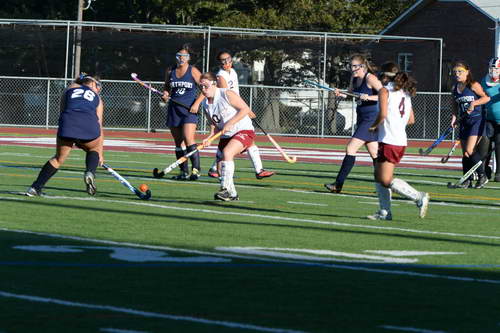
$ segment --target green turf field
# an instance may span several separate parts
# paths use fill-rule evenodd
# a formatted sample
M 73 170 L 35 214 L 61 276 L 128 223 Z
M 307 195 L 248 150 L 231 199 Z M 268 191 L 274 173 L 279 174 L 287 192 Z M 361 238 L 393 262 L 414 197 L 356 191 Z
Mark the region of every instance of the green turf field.
M 2 145 L 0 149 L 0 304 L 0 332 L 140 332 L 496 332 L 500 331 L 500 183 L 489 183 L 485 189 L 448 189 L 445 184 L 458 178 L 460 172 L 424 169 L 398 169 L 398 176 L 432 196 L 428 216 L 421 221 L 414 203 L 393 196 L 393 221 L 371 221 L 364 218 L 378 209 L 370 167 L 355 167 L 342 195 L 326 193 L 322 184 L 333 181 L 338 165 L 264 161 L 264 166 L 278 173 L 272 178 L 257 181 L 247 159 L 236 161 L 236 185 L 241 201 L 228 203 L 212 200 L 219 186 L 215 179 L 203 177 L 198 182 L 182 182 L 151 178 L 151 169 L 173 163 L 173 156 L 141 153 L 106 152 L 106 162 L 136 186 L 146 182 L 154 194 L 149 201 L 141 201 L 102 168 L 97 175 L 98 195 L 88 197 L 83 181 L 84 153 L 75 149 L 65 165 L 46 186 L 45 197 L 30 198 L 20 195 L 32 183 L 40 168 L 53 153 L 53 149 Z M 206 170 L 213 160 L 203 157 L 201 166 Z

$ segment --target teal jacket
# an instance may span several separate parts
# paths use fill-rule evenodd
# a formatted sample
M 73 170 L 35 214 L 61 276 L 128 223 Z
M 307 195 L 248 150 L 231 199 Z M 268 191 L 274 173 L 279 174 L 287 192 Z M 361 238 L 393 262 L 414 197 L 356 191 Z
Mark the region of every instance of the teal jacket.
M 496 123 L 500 125 L 500 83 L 494 86 L 490 86 L 486 84 L 486 80 L 487 76 L 485 76 L 481 81 L 481 85 L 490 98 L 491 98 L 489 102 L 485 105 L 485 109 L 487 113 L 487 119 Z

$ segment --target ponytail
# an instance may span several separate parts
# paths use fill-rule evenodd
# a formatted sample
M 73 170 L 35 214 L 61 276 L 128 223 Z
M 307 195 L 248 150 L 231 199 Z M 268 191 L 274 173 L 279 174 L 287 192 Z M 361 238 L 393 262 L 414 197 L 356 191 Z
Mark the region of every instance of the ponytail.
M 416 90 L 417 92 L 416 86 L 417 82 L 410 76 L 405 72 L 398 72 L 394 78 L 393 83 L 394 81 L 394 90 L 397 90 L 395 91 L 401 90 L 401 89 L 407 93 L 412 97 L 416 95 Z

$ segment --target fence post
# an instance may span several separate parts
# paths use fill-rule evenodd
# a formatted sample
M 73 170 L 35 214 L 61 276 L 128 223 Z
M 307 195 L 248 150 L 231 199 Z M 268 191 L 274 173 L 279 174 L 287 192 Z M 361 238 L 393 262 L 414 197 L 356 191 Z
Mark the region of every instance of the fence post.
M 151 131 L 151 106 L 152 92 L 149 88 L 148 91 L 148 100 L 147 117 L 147 133 L 150 133 Z M 151 85 L 151 81 L 149 84 Z
M 48 79 L 47 82 L 47 89 L 46 106 L 46 119 L 45 126 L 47 130 L 49 127 L 49 120 L 50 102 L 50 79 Z

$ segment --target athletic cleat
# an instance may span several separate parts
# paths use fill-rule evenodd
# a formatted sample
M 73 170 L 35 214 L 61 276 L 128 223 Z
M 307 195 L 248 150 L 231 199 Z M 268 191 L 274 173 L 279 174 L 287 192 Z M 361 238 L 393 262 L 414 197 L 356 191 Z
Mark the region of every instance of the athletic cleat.
M 273 176 L 276 173 L 274 172 L 262 169 L 259 173 L 256 173 L 256 178 L 258 179 L 262 179 L 264 178 Z
M 89 195 L 94 196 L 96 193 L 95 177 L 93 173 L 91 171 L 87 171 L 84 175 L 84 181 L 86 185 L 86 191 Z
M 428 206 L 430 199 L 430 197 L 428 193 L 421 192 L 422 196 L 421 199 L 416 202 L 416 204 L 419 209 L 419 217 L 421 218 L 425 218 L 426 214 L 427 214 Z
M 183 181 L 188 180 L 188 175 L 186 173 L 182 172 L 181 173 L 175 176 L 172 176 L 171 179 L 174 180 L 178 180 Z
M 342 190 L 343 184 L 333 183 L 329 184 L 324 184 L 325 188 L 331 192 L 332 193 L 340 193 Z
M 392 213 L 384 209 L 378 210 L 375 214 L 367 216 L 368 219 L 373 220 L 392 220 Z
M 481 175 L 477 181 L 474 187 L 474 188 L 479 189 L 483 188 L 489 181 L 488 177 L 485 175 Z
M 456 186 L 458 188 L 464 188 L 464 189 L 473 187 L 473 181 L 471 179 L 467 179 L 467 180 L 463 182 L 463 183 Z
M 213 170 L 211 168 L 208 172 L 208 176 L 212 178 L 218 178 L 220 177 L 218 172 L 217 170 Z
M 227 189 L 223 188 L 221 190 L 214 194 L 214 198 L 215 200 L 228 201 L 235 201 L 239 200 L 239 199 L 238 195 L 232 196 L 231 195 Z
M 25 195 L 29 197 L 42 196 L 42 194 L 41 190 L 37 190 L 36 188 L 32 187 L 30 187 L 25 193 Z
M 191 181 L 195 181 L 199 179 L 200 175 L 200 171 L 198 169 L 194 168 L 193 167 L 192 172 L 189 177 L 190 182 Z

